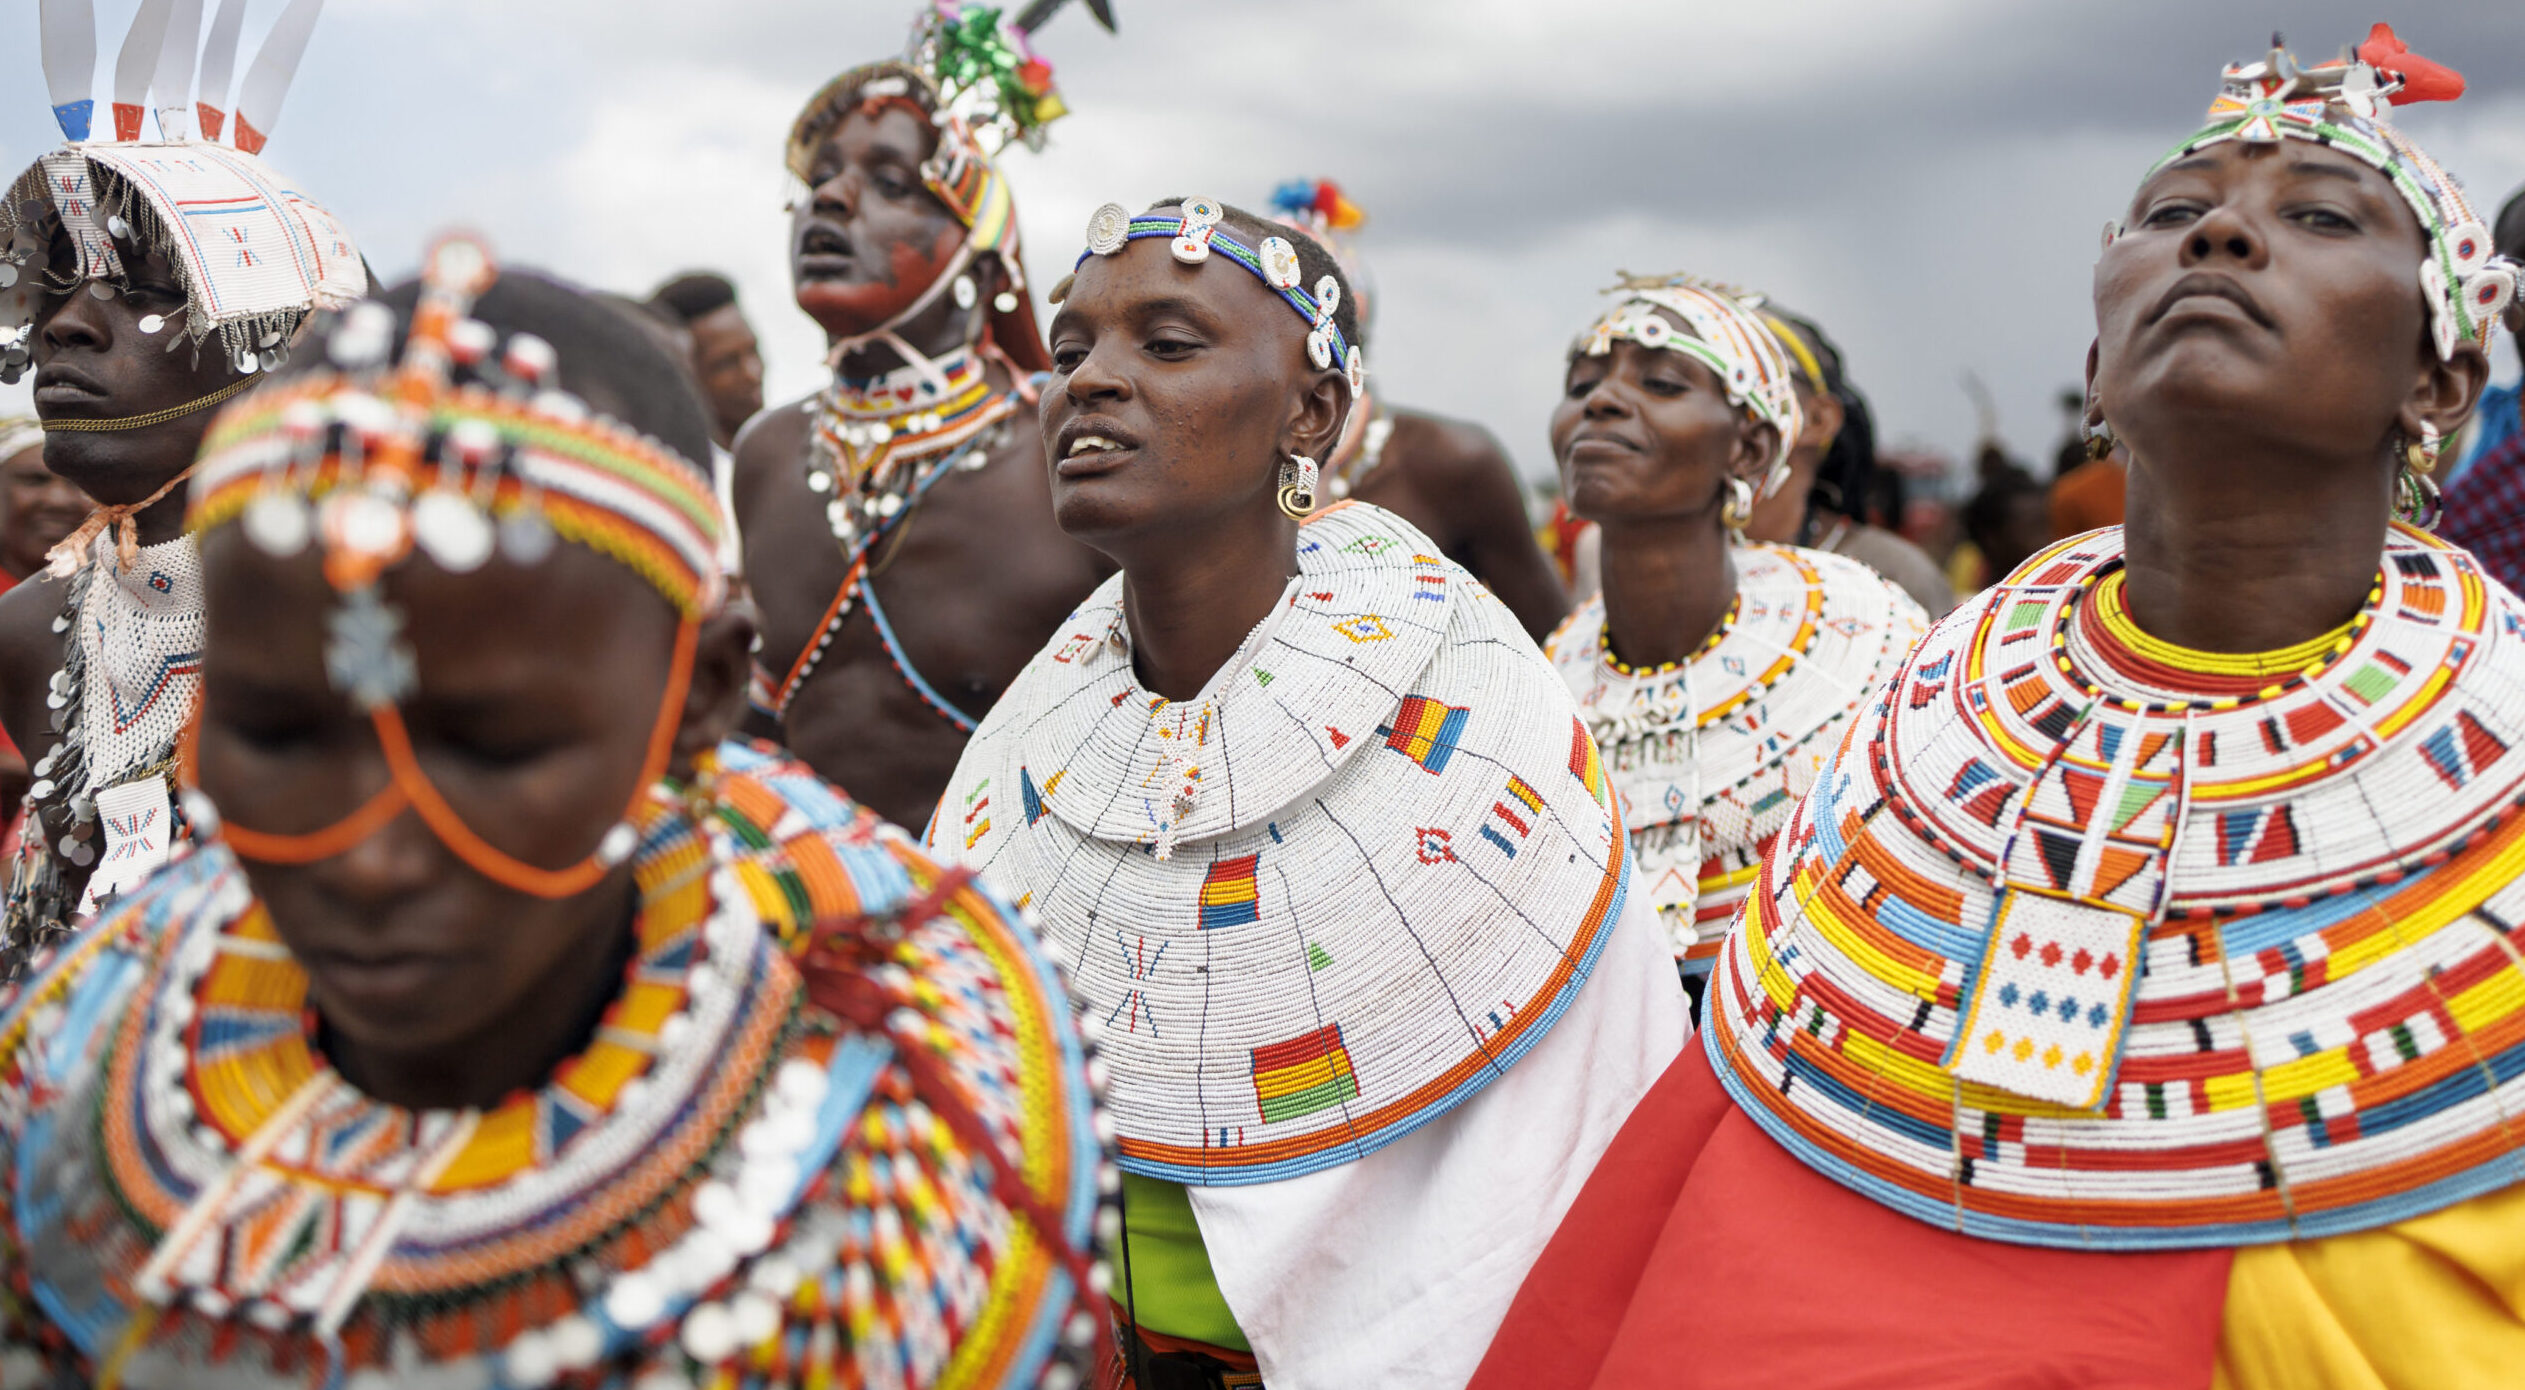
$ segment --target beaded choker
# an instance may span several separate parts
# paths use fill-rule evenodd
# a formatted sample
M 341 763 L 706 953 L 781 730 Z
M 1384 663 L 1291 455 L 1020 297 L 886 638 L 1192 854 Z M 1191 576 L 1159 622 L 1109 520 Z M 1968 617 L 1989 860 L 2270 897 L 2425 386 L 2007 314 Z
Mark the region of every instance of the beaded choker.
M 1740 590 L 1719 622 L 1705 639 L 1686 658 L 1665 662 L 1652 667 L 1639 667 L 1627 664 L 1615 655 L 1609 622 L 1599 623 L 1599 642 L 1605 665 L 1620 675 L 1636 678 L 1660 676 L 1680 670 L 1718 647 L 1733 627 L 1742 608 L 1743 598 Z
M 2176 683 L 2204 688 L 2235 686 L 2239 693 L 2276 694 L 2284 681 L 2314 675 L 2329 661 L 2343 654 L 2371 621 L 2384 584 L 2380 575 L 2360 613 L 2331 632 L 2284 648 L 2250 653 L 2218 653 L 2182 646 L 2155 638 L 2139 628 L 2127 610 L 2126 569 L 2114 568 L 2093 582 L 2087 603 L 2080 608 L 2080 633 L 2097 658 L 2119 671 L 2154 686 Z
M 807 466 L 807 485 L 826 500 L 827 519 L 838 542 L 854 553 L 913 507 L 952 459 L 974 469 L 986 463 L 998 436 L 983 437 L 1016 411 L 1019 392 L 994 392 L 987 381 L 984 357 L 969 345 L 943 360 L 900 368 L 872 380 L 856 381 L 837 375 L 815 401 Z

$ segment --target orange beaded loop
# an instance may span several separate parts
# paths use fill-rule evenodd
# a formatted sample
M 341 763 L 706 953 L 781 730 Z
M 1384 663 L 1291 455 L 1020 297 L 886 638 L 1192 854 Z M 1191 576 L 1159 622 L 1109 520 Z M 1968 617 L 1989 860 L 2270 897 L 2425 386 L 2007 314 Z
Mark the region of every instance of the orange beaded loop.
M 223 818 L 217 834 L 241 860 L 292 865 L 315 863 L 342 854 L 382 830 L 408 807 L 418 813 L 434 835 L 474 871 L 509 889 L 551 901 L 571 897 L 590 889 L 629 855 L 615 852 L 617 836 L 611 832 L 596 851 L 564 869 L 544 869 L 511 856 L 481 837 L 441 795 L 418 762 L 397 706 L 383 703 L 369 713 L 392 778 L 389 784 L 344 818 L 318 831 L 296 835 L 256 831 Z M 699 623 L 688 620 L 679 626 L 672 664 L 640 776 L 628 807 L 634 808 L 664 776 L 672 757 L 697 650 Z M 188 733 L 186 763 L 190 765 L 192 735 Z

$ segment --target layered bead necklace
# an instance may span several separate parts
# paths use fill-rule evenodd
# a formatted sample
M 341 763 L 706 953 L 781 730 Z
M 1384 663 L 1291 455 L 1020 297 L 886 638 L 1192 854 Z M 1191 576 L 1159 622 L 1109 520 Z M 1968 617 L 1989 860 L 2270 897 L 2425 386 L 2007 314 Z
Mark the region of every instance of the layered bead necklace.
M 1015 410 L 1019 392 L 994 393 L 987 380 L 982 355 L 969 345 L 940 360 L 899 368 L 873 379 L 855 380 L 837 373 L 813 403 L 807 480 L 810 489 L 827 498 L 827 519 L 843 548 L 855 555 L 911 508 L 952 462 L 976 469 L 987 462 L 997 427 Z
M 826 498 L 826 518 L 845 556 L 846 571 L 809 644 L 777 687 L 758 680 L 756 700 L 776 715 L 783 714 L 857 606 L 875 545 L 909 517 L 932 486 L 957 468 L 974 471 L 986 466 L 1025 390 L 1022 385 L 996 394 L 986 380 L 984 355 L 969 345 L 942 359 L 908 365 L 873 379 L 853 380 L 838 373 L 812 405 L 806 479 L 811 490 Z

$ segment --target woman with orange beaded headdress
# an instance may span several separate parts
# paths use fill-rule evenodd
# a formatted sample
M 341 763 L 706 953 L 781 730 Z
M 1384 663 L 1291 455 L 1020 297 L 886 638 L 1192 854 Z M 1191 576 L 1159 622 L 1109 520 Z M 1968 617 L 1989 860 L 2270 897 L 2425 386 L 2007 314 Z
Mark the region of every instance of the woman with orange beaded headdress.
M 1100 1170 L 1085 1059 L 1031 931 L 1002 903 L 793 761 L 725 738 L 741 711 L 751 622 L 723 606 L 705 417 L 675 358 L 595 300 L 452 239 L 431 250 L 422 286 L 352 310 L 325 344 L 339 370 L 292 377 L 219 417 L 189 504 L 202 549 L 210 636 L 188 802 L 206 840 L 45 961 L 0 1019 L 0 1344 L 62 1385 L 645 1386 L 656 1384 L 1077 1386 L 1103 1340 L 1090 1227 L 1113 1173 Z

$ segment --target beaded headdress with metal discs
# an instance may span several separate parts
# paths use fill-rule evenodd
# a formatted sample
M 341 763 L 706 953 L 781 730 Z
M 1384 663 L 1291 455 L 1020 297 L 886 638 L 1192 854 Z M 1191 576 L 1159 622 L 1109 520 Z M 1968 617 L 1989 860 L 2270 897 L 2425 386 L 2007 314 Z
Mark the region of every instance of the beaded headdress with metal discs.
M 720 520 L 706 470 L 658 442 L 591 413 L 581 401 L 550 386 L 557 364 L 550 344 L 522 332 L 500 344 L 496 330 L 465 315 L 498 276 L 487 248 L 467 236 L 441 238 L 425 256 L 422 290 L 401 361 L 387 365 L 397 321 L 385 304 L 365 303 L 348 312 L 327 343 L 337 371 L 280 384 L 223 413 L 205 442 L 187 523 L 198 534 L 235 521 L 257 549 L 282 558 L 317 549 L 340 602 L 329 618 L 325 660 L 332 685 L 371 718 L 393 776 L 387 788 L 340 823 L 306 836 L 273 835 L 228 823 L 220 833 L 242 858 L 303 863 L 341 853 L 410 807 L 465 861 L 495 881 L 538 897 L 563 898 L 585 890 L 630 853 L 638 839 L 627 817 L 588 858 L 559 871 L 524 864 L 482 841 L 438 794 L 416 761 L 398 709 L 419 677 L 400 611 L 381 594 L 380 578 L 418 552 L 451 574 L 475 571 L 494 557 L 532 567 L 567 540 L 617 560 L 649 581 L 682 616 L 673 661 L 637 797 L 665 774 L 702 621 L 724 600 L 725 582 L 716 560 Z
M 2201 148 L 2228 141 L 2269 144 L 2292 138 L 2336 149 L 2382 172 L 2416 214 L 2430 251 L 2420 270 L 2420 287 L 2431 309 L 2433 338 L 2441 357 L 2449 357 L 2463 338 L 2487 345 L 2492 326 L 2517 293 L 2520 266 L 2495 254 L 2491 230 L 2478 216 L 2459 183 L 2387 119 L 2394 104 L 2456 100 L 2466 88 L 2462 76 L 2409 50 L 2387 24 L 2377 23 L 2365 40 L 2332 61 L 2305 67 L 2278 42 L 2262 61 L 2225 67 L 2220 92 L 2208 109 L 2208 124 L 2152 165 L 2149 176 Z M 2124 231 L 2119 221 L 2106 225 L 2106 246 Z
M 0 203 L 0 381 L 15 381 L 31 361 L 31 324 L 39 296 L 87 285 L 98 295 L 113 294 L 126 279 L 117 238 L 164 255 L 188 298 L 180 332 L 169 336 L 168 349 L 218 335 L 221 349 L 246 376 L 277 367 L 311 311 L 348 306 L 366 292 L 369 283 L 359 251 L 338 220 L 259 159 L 321 8 L 321 0 L 293 0 L 278 17 L 239 86 L 232 118 L 226 107 L 246 0 L 222 0 L 203 39 L 204 0 L 144 0 L 113 66 L 112 138 L 92 139 L 96 36 L 92 0 L 41 0 L 42 59 L 54 114 L 66 142 L 19 174 Z M 66 280 L 49 270 L 47 241 L 56 223 L 76 254 Z M 162 413 L 132 421 L 54 422 L 90 431 L 142 427 L 173 417 Z M 205 409 L 244 389 L 243 380 L 174 413 Z M 172 321 L 155 314 L 140 320 L 141 332 L 156 334 Z M 144 120 L 153 116 L 159 139 L 143 141 Z
M 1092 214 L 1086 232 L 1086 247 L 1074 265 L 1083 266 L 1091 256 L 1117 256 L 1132 240 L 1169 238 L 1171 255 L 1182 264 L 1201 266 L 1216 253 L 1258 278 L 1308 324 L 1306 343 L 1309 359 L 1317 369 L 1342 371 L 1354 406 L 1366 392 L 1367 370 L 1362 349 L 1346 340 L 1335 319 L 1342 297 L 1342 283 L 1330 273 L 1319 277 L 1311 293 L 1301 286 L 1304 276 L 1294 244 L 1282 236 L 1266 236 L 1258 246 L 1249 246 L 1222 225 L 1227 208 L 1213 197 L 1186 198 L 1174 215 L 1146 214 L 1135 217 L 1119 203 L 1105 203 Z M 1314 461 L 1300 458 L 1296 475 L 1284 482 L 1284 503 L 1300 514 L 1313 509 L 1319 472 Z M 1066 293 L 1066 284 L 1055 291 L 1055 302 Z
M 1571 344 L 1570 356 L 1604 356 L 1617 338 L 1652 350 L 1673 351 L 1700 363 L 1720 378 L 1729 403 L 1774 426 L 1778 439 L 1762 493 L 1767 494 L 1786 477 L 1789 459 L 1804 421 L 1795 390 L 1794 367 L 1759 313 L 1762 298 L 1730 286 L 1687 274 L 1640 276 L 1618 271 L 1616 284 L 1602 292 L 1617 302 Z M 1685 334 L 1657 313 L 1661 308 L 1679 317 L 1692 330 Z

